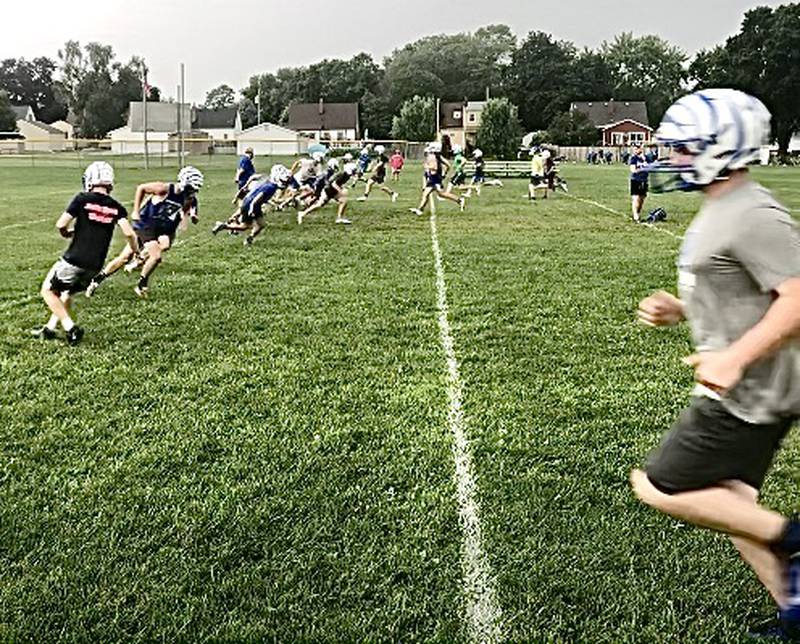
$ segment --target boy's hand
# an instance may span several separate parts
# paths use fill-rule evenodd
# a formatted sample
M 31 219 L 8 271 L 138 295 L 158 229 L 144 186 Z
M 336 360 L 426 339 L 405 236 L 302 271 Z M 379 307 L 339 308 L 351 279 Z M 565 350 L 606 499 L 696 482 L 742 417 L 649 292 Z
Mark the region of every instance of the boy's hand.
M 735 386 L 741 380 L 744 370 L 737 358 L 728 350 L 721 351 L 711 351 L 693 354 L 682 359 L 683 363 L 694 368 L 695 372 L 695 380 L 699 383 L 720 394 L 724 394 Z
M 680 299 L 669 293 L 664 291 L 657 291 L 652 294 L 640 302 L 637 314 L 639 321 L 649 326 L 656 327 L 675 325 L 684 319 L 684 314 L 683 305 Z

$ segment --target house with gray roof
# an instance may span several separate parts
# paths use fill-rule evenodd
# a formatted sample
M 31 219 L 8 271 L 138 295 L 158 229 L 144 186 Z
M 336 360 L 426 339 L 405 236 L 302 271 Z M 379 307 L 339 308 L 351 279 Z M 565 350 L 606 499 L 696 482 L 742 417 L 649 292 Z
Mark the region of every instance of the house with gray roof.
M 288 122 L 289 129 L 314 138 L 318 141 L 357 141 L 361 135 L 358 103 L 329 103 L 320 98 L 319 103 L 297 103 L 289 105 Z
M 648 124 L 647 107 L 645 101 L 616 101 L 612 99 L 608 101 L 573 102 L 570 107 L 571 112 L 576 111 L 584 114 L 593 125 L 601 132 L 603 146 L 627 146 L 647 143 L 652 139 L 653 129 Z

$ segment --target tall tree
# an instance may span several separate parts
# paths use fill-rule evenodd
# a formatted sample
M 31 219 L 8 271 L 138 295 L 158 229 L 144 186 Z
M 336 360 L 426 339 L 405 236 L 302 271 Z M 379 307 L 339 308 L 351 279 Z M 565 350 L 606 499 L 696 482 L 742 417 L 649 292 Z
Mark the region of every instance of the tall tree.
M 17 130 L 16 121 L 16 116 L 12 110 L 7 92 L 0 90 L 0 132 L 12 132 Z
M 384 62 L 388 93 L 388 105 L 394 111 L 402 103 L 415 95 L 430 95 L 446 100 L 477 99 L 483 97 L 487 89 L 498 94 L 502 90 L 506 70 L 517 42 L 510 29 L 504 25 L 491 25 L 477 30 L 474 34 L 466 33 L 428 36 L 394 51 Z
M 508 93 L 512 101 L 519 106 L 519 112 L 523 125 L 529 130 L 544 130 L 554 117 L 568 108 L 570 101 L 574 99 L 571 80 L 576 53 L 573 44 L 562 41 L 554 41 L 551 35 L 538 31 L 529 33 L 518 49 L 514 52 L 508 72 Z
M 481 113 L 481 122 L 477 134 L 477 146 L 487 155 L 502 159 L 515 159 L 519 148 L 521 136 L 521 130 L 517 108 L 506 98 L 489 100 Z
M 650 124 L 657 124 L 670 104 L 684 92 L 684 82 L 688 76 L 684 66 L 687 56 L 681 49 L 654 35 L 636 37 L 631 33 L 621 33 L 610 43 L 604 42 L 601 48 L 601 52 L 609 66 L 614 84 L 614 98 L 620 100 L 642 100 L 646 102 Z
M 205 100 L 204 107 L 208 109 L 221 109 L 233 106 L 236 102 L 236 93 L 228 84 L 223 84 L 207 92 Z
M 427 97 L 415 96 L 403 103 L 398 114 L 393 119 L 391 134 L 393 138 L 411 141 L 430 141 L 436 136 L 436 125 L 435 102 L 433 98 Z
M 771 111 L 773 131 L 781 154 L 786 154 L 793 133 L 800 131 L 800 15 L 800 2 L 774 7 L 759 7 L 746 13 L 738 34 L 727 39 L 725 45 L 698 54 L 689 69 L 697 87 L 724 86 L 740 89 L 759 97 Z
M 56 66 L 55 62 L 45 57 L 38 57 L 30 61 L 22 58 L 18 59 L 7 59 L 0 62 L 0 89 L 6 92 L 11 103 L 19 105 L 29 105 L 33 108 L 37 118 L 48 123 L 65 117 L 67 112 L 66 105 L 59 94 L 53 76 Z
M 570 146 L 579 146 L 596 145 L 599 141 L 598 129 L 591 123 L 586 115 L 581 112 L 575 111 L 566 111 L 556 117 L 551 123 L 547 131 L 547 140 L 557 145 Z

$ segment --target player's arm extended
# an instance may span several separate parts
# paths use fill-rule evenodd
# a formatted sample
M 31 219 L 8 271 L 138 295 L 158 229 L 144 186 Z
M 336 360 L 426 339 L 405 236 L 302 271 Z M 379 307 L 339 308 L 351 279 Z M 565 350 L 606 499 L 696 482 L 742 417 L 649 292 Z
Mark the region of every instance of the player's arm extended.
M 133 207 L 131 217 L 136 222 L 139 218 L 139 212 L 145 197 L 149 195 L 156 196 L 162 196 L 167 194 L 169 190 L 169 184 L 162 182 L 148 182 L 150 183 L 139 184 L 136 189 Z
M 67 238 L 71 238 L 73 234 L 73 231 L 69 229 L 69 224 L 73 221 L 74 217 L 68 212 L 63 212 L 60 216 L 56 223 L 56 227 L 62 237 Z
M 127 219 L 123 218 L 118 220 L 118 225 L 126 239 L 128 245 L 134 256 L 137 255 L 139 250 L 136 235 L 130 223 Z

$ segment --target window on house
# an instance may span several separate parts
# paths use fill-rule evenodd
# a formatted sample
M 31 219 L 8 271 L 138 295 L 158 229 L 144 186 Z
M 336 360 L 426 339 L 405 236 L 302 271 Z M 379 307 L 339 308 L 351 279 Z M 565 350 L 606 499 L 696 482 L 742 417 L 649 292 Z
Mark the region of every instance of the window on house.
M 474 113 L 470 113 L 469 116 L 469 122 L 474 123 L 476 119 L 476 115 Z
M 454 110 L 452 116 L 453 119 L 456 120 L 460 120 L 462 117 L 462 112 L 459 110 Z

